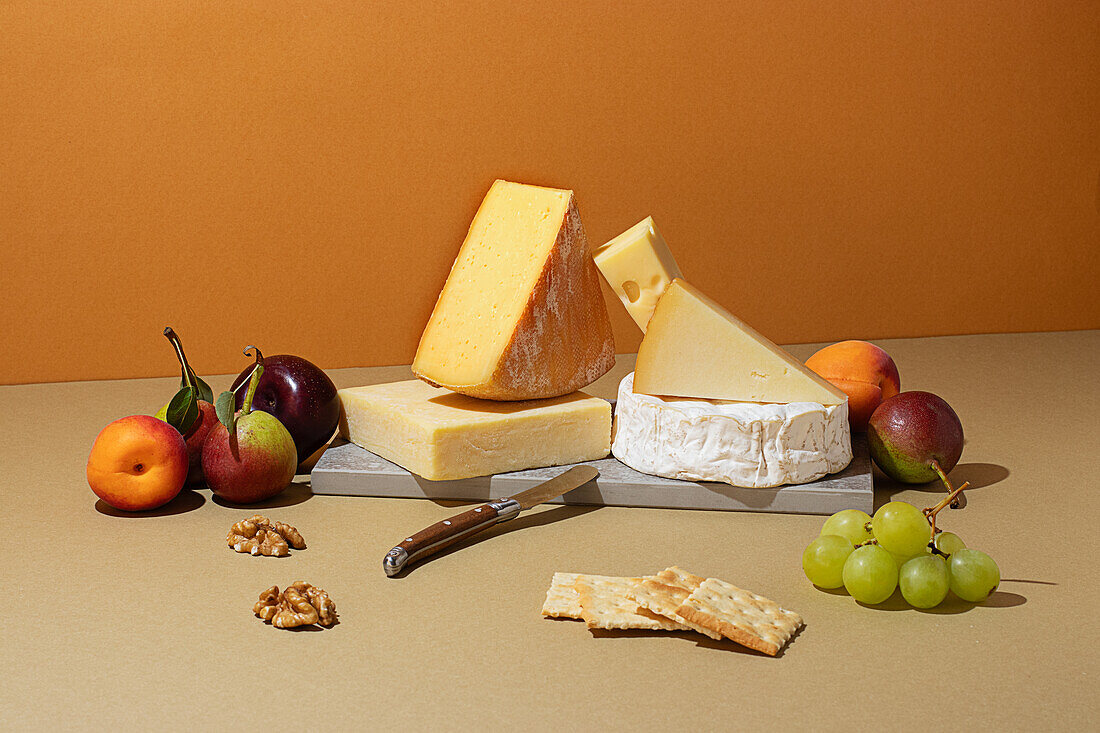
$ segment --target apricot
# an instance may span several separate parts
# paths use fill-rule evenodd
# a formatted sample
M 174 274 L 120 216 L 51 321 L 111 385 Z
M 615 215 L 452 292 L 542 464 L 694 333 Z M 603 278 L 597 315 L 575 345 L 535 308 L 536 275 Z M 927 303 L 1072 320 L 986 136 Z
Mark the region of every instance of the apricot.
M 866 431 L 870 417 L 881 402 L 899 393 L 900 389 L 900 377 L 896 364 L 886 351 L 866 341 L 848 340 L 825 347 L 818 351 L 805 362 L 806 366 L 845 392 L 849 398 L 849 418 L 851 429 L 857 432 Z
M 189 468 L 188 451 L 184 437 L 172 426 L 150 415 L 134 415 L 116 420 L 105 427 L 96 438 L 90 453 L 86 470 L 88 485 L 98 497 L 113 507 L 127 511 L 137 511 L 153 509 L 165 504 L 177 496 L 186 481 Z

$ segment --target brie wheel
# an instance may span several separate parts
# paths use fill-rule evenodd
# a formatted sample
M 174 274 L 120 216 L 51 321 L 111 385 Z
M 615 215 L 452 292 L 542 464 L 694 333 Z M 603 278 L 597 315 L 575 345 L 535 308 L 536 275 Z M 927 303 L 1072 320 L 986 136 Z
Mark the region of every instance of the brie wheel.
M 830 406 L 807 401 L 783 404 L 694 399 L 669 399 L 633 393 L 633 372 L 620 383 L 613 427 L 612 452 L 617 459 L 637 471 L 663 477 L 695 481 L 716 481 L 747 488 L 764 488 L 812 482 L 846 467 L 852 458 L 847 402 Z

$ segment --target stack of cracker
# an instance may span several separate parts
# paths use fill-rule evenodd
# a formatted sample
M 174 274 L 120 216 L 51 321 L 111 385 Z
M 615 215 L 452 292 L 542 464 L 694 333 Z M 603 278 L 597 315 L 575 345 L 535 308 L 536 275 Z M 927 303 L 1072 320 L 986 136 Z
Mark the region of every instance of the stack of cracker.
M 653 576 L 641 577 L 619 577 L 565 573 L 554 573 L 542 611 L 544 617 L 583 619 L 589 629 L 643 629 L 672 631 L 693 630 L 715 639 L 726 638 L 749 648 L 774 656 L 803 624 L 800 616 L 765 598 L 715 578 L 702 578 L 673 566 Z

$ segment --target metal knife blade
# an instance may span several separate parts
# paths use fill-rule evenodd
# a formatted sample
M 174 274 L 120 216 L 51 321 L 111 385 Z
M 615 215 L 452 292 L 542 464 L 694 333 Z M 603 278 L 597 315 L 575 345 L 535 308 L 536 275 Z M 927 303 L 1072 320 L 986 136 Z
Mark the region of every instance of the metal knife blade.
M 518 503 L 522 511 L 550 500 L 578 487 L 599 476 L 599 472 L 595 467 L 588 465 L 578 465 L 547 481 L 514 495 L 510 499 Z
M 430 526 L 410 536 L 389 551 L 384 558 L 383 567 L 387 577 L 397 576 L 407 565 L 437 552 L 456 542 L 486 529 L 498 523 L 513 519 L 525 510 L 559 496 L 598 477 L 598 470 L 589 465 L 580 465 L 569 469 L 551 479 L 508 498 L 482 505 Z

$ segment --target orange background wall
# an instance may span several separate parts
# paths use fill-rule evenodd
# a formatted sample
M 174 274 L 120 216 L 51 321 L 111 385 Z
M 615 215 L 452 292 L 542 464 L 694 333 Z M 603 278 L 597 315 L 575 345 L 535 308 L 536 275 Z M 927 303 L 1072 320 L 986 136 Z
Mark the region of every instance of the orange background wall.
M 0 3 L 0 383 L 167 375 L 177 369 L 162 326 L 175 326 L 200 374 L 234 372 L 246 365 L 243 345 L 303 355 L 324 367 L 407 363 L 474 211 L 494 177 L 575 189 L 591 243 L 598 244 L 652 213 L 691 280 L 778 342 L 1100 327 L 1100 6 L 1095 2 L 703 2 L 253 2 L 9 2 Z M 616 302 L 613 310 L 620 353 L 635 350 L 639 335 Z

